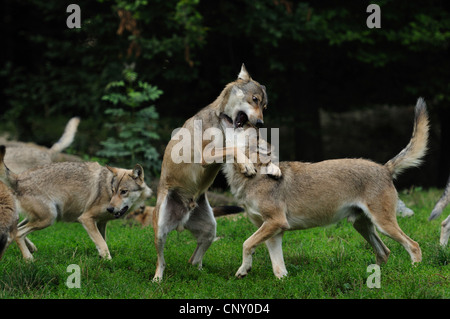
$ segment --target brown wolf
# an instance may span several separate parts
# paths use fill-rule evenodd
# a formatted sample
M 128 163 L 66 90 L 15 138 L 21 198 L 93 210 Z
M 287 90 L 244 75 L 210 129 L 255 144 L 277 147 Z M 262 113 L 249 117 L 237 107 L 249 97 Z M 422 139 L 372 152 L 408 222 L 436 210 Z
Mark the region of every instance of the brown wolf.
M 257 174 L 252 178 L 245 177 L 236 163 L 225 164 L 223 168 L 232 192 L 244 205 L 250 219 L 259 229 L 243 243 L 243 262 L 236 274 L 237 278 L 246 276 L 252 265 L 252 254 L 256 246 L 265 242 L 269 252 L 275 276 L 279 278 L 287 275 L 282 249 L 282 236 L 285 231 L 303 229 L 331 224 L 345 218 L 352 222 L 354 227 L 375 250 L 377 265 L 386 262 L 390 252 L 377 234 L 376 229 L 397 241 L 407 250 L 413 262 L 420 262 L 422 257 L 419 245 L 402 232 L 396 220 L 397 193 L 392 180 L 405 169 L 419 165 L 426 151 L 428 135 L 428 119 L 425 102 L 420 98 L 416 104 L 414 130 L 410 142 L 399 154 L 383 165 L 362 159 L 345 159 L 329 160 L 316 163 L 288 162 L 279 162 L 282 175 L 277 181 L 265 175 Z M 225 127 L 232 127 L 232 123 L 223 119 L 222 124 Z M 257 162 L 256 167 L 259 172 L 261 164 Z
M 206 192 L 214 180 L 221 167 L 220 162 L 208 162 L 202 157 L 202 163 L 189 162 L 175 163 L 172 157 L 172 153 L 177 142 L 172 139 L 167 145 L 163 159 L 160 182 L 158 187 L 157 202 L 153 214 L 153 225 L 155 233 L 155 244 L 157 252 L 157 263 L 154 281 L 162 280 L 165 264 L 163 251 L 167 235 L 170 231 L 188 229 L 197 238 L 197 246 L 189 261 L 189 262 L 202 268 L 202 258 L 216 236 L 216 223 L 213 211 L 208 201 Z M 183 128 L 194 136 L 196 123 L 201 123 L 202 134 L 209 128 L 222 130 L 220 123 L 221 117 L 226 117 L 232 122 L 234 127 L 242 127 L 247 121 L 257 126 L 263 124 L 263 111 L 267 106 L 268 101 L 265 87 L 251 78 L 243 64 L 236 81 L 227 84 L 216 100 L 189 119 L 184 123 Z M 249 175 L 255 174 L 250 169 L 254 165 L 240 164 L 241 171 Z M 233 149 L 223 148 L 223 157 L 229 156 Z M 207 144 L 202 142 L 199 150 L 202 154 Z M 195 141 L 190 146 L 193 154 L 195 150 Z
M 145 184 L 143 168 L 138 164 L 131 170 L 119 168 L 104 167 L 94 162 L 65 162 L 49 164 L 17 174 L 10 171 L 4 164 L 5 147 L 1 147 L 0 152 L 0 176 L 11 188 L 20 206 L 20 211 L 25 212 L 26 218 L 19 223 L 16 241 L 25 259 L 33 260 L 32 253 L 37 250 L 35 246 L 26 236 L 31 232 L 48 227 L 56 221 L 75 222 L 80 222 L 84 227 L 96 246 L 101 258 L 112 259 L 105 240 L 106 225 L 109 220 L 120 217 L 130 210 L 140 206 L 151 194 L 151 189 Z

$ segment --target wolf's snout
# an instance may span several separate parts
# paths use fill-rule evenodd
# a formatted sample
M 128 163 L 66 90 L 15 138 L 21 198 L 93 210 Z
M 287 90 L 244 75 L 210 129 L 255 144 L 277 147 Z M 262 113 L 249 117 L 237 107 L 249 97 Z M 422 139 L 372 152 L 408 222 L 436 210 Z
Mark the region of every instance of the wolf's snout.
M 129 207 L 130 206 L 126 206 L 121 209 L 116 211 L 116 208 L 112 206 L 108 206 L 106 210 L 110 213 L 114 215 L 115 218 L 119 218 L 121 217 L 128 211 Z
M 259 119 L 258 118 L 255 125 L 257 128 L 261 128 L 262 127 L 264 123 L 263 120 Z

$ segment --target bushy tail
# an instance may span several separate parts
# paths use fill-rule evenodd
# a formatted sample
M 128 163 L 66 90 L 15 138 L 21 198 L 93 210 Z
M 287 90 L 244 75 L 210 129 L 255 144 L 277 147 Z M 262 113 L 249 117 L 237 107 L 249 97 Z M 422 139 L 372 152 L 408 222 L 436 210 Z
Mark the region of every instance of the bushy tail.
M 66 125 L 63 135 L 61 137 L 50 149 L 51 152 L 58 153 L 62 151 L 70 145 L 73 141 L 80 121 L 80 117 L 72 117 Z
M 423 98 L 418 98 L 415 110 L 415 114 L 414 127 L 411 139 L 408 145 L 397 155 L 386 163 L 385 166 L 389 171 L 394 179 L 405 169 L 418 166 L 422 163 L 422 159 L 426 152 L 427 148 L 428 134 L 429 124 L 428 115 L 425 102 Z

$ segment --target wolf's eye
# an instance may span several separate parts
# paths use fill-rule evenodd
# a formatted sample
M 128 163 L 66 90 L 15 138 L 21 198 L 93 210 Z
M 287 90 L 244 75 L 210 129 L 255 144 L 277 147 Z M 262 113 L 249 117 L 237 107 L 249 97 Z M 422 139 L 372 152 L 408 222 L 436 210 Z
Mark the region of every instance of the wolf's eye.
M 258 98 L 256 96 L 252 96 L 252 99 L 254 103 L 258 104 Z
M 121 189 L 120 194 L 123 195 L 127 194 L 128 191 L 126 190 L 122 190 Z

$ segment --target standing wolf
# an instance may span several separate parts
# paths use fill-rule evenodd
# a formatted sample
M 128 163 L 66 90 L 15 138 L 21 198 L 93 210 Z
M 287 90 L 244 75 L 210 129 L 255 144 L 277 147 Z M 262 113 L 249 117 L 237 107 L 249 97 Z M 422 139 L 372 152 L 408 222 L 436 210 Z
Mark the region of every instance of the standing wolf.
M 279 167 L 282 173 L 282 179 L 275 180 L 259 173 L 252 178 L 248 178 L 241 173 L 239 167 L 234 163 L 224 164 L 223 169 L 233 195 L 243 203 L 250 219 L 259 229 L 243 243 L 243 261 L 235 276 L 240 278 L 246 276 L 252 266 L 252 255 L 256 247 L 264 242 L 268 248 L 274 274 L 278 279 L 287 275 L 282 249 L 282 238 L 285 231 L 306 229 L 335 223 L 347 217 L 354 227 L 375 250 L 377 265 L 387 261 L 390 251 L 378 236 L 376 229 L 400 243 L 410 255 L 412 262 L 420 262 L 422 258 L 420 247 L 400 229 L 396 219 L 396 209 L 398 198 L 393 179 L 405 169 L 418 166 L 422 161 L 427 149 L 429 119 L 424 100 L 419 98 L 416 105 L 413 134 L 408 145 L 397 155 L 383 165 L 364 159 L 336 159 L 313 163 L 295 162 L 280 162 Z M 247 129 L 252 129 L 251 125 L 245 125 L 246 129 L 235 130 L 238 135 L 245 133 Z M 243 145 L 241 153 L 252 153 L 252 148 Z M 225 129 L 232 127 L 232 123 L 223 119 L 222 123 Z M 259 172 L 262 164 L 258 161 L 255 166 Z M 252 134 L 256 140 L 256 134 Z M 254 141 L 251 145 L 257 145 Z
M 106 226 L 108 221 L 119 217 L 141 205 L 151 195 L 152 191 L 145 183 L 143 168 L 137 163 L 132 170 L 109 167 L 104 167 L 95 162 L 69 162 L 53 163 L 28 170 L 19 174 L 10 171 L 4 163 L 5 148 L 2 144 L 0 148 L 0 178 L 11 188 L 17 201 L 19 211 L 25 212 L 26 218 L 19 223 L 15 240 L 25 259 L 33 260 L 32 252 L 36 251 L 36 247 L 26 236 L 32 232 L 48 227 L 58 220 L 68 222 L 80 222 L 83 226 L 96 246 L 100 256 L 107 259 L 112 259 L 105 239 Z
M 175 161 L 172 157 L 174 148 L 178 141 L 172 139 L 167 145 L 163 159 L 160 182 L 158 188 L 157 201 L 153 216 L 153 225 L 155 233 L 155 242 L 157 253 L 157 264 L 154 281 L 162 280 L 165 263 L 163 251 L 167 235 L 170 231 L 188 229 L 197 238 L 197 246 L 189 262 L 202 268 L 202 258 L 216 236 L 216 223 L 213 212 L 205 193 L 213 182 L 221 167 L 221 163 L 213 162 L 208 164 L 202 156 L 202 163 L 194 163 L 193 159 L 190 163 Z M 268 101 L 265 87 L 251 78 L 243 64 L 237 80 L 228 84 L 213 103 L 204 108 L 184 123 L 183 128 L 194 138 L 194 130 L 196 123 L 201 123 L 202 134 L 209 128 L 223 129 L 220 123 L 222 117 L 229 119 L 233 124 L 235 128 L 242 127 L 247 121 L 256 126 L 263 124 L 263 111 L 267 106 Z M 255 173 L 248 165 L 240 165 L 241 172 L 251 175 Z M 222 148 L 224 157 L 232 156 L 233 149 Z M 201 141 L 201 149 L 202 155 L 207 143 Z M 195 152 L 194 147 L 195 143 L 192 138 L 191 155 Z

